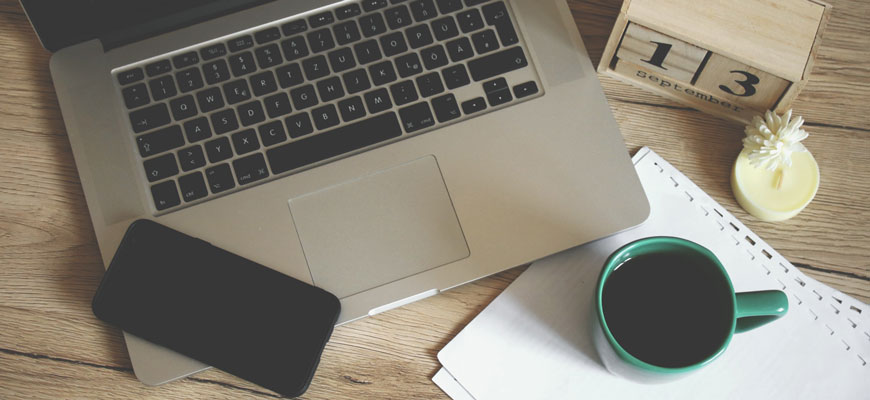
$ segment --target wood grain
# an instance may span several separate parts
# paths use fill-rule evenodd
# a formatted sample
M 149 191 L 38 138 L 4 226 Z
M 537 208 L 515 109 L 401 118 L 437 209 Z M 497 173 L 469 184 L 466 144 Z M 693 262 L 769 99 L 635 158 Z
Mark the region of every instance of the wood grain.
M 215 369 L 162 387 L 145 387 L 134 378 L 120 331 L 93 318 L 89 303 L 103 270 L 48 70 L 49 54 L 41 48 L 16 0 L 0 0 L 0 243 L 0 398 L 215 398 L 274 398 L 275 394 Z M 816 199 L 798 218 L 782 223 L 762 223 L 745 214 L 732 198 L 728 181 L 731 163 L 739 150 L 742 127 L 710 116 L 603 76 L 602 83 L 631 153 L 646 144 L 662 155 L 791 261 L 808 264 L 803 272 L 865 302 L 870 301 L 870 129 L 870 100 L 870 3 L 860 0 L 836 0 L 811 81 L 795 103 L 796 112 L 806 117 L 811 135 L 807 142 L 821 166 L 822 184 Z M 436 353 L 523 270 L 517 268 L 392 311 L 336 328 L 306 399 L 353 399 L 372 398 L 437 399 L 446 398 L 429 379 L 438 368 Z M 599 59 L 620 5 L 618 1 L 570 0 L 570 6 L 595 64 Z

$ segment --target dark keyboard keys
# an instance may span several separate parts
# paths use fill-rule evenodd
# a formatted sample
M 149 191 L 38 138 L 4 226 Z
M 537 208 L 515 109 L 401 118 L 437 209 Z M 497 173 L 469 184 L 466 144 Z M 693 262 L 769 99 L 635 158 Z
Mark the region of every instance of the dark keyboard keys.
M 231 52 L 235 52 L 246 49 L 252 47 L 254 43 L 253 39 L 250 35 L 247 35 L 232 39 L 226 43 L 230 51 Z
M 256 71 L 257 68 L 254 62 L 254 56 L 249 52 L 247 51 L 242 53 L 236 54 L 229 58 L 230 69 L 235 77 L 239 77 Z
M 150 100 L 145 83 L 141 83 L 122 89 L 122 95 L 124 99 L 126 107 L 129 109 L 135 108 L 149 103 Z
M 181 191 L 181 195 L 185 202 L 189 202 L 197 200 L 204 197 L 208 194 L 207 188 L 201 172 L 196 172 L 191 174 L 179 177 L 178 181 Z
M 281 37 L 281 33 L 277 27 L 274 27 L 256 32 L 254 35 L 257 44 L 262 44 L 270 42 L 278 39 Z
M 176 95 L 177 91 L 172 76 L 168 75 L 149 81 L 149 86 L 153 97 L 156 102 Z
M 279 83 L 282 88 L 286 88 L 298 85 L 304 82 L 304 79 L 301 68 L 297 62 L 292 64 L 286 65 L 279 68 L 276 71 Z
M 364 117 L 366 114 L 362 99 L 358 96 L 343 100 L 338 103 L 338 107 L 342 117 L 345 122 L 349 122 Z
M 307 34 L 310 49 L 312 53 L 316 53 L 334 48 L 335 44 L 331 33 L 328 28 L 317 30 Z
M 282 32 L 285 36 L 289 36 L 303 32 L 308 29 L 307 24 L 305 20 L 299 19 L 301 20 L 296 20 L 286 23 L 281 26 Z
M 293 107 L 297 110 L 301 110 L 318 104 L 318 100 L 315 91 L 314 86 L 309 84 L 290 90 L 290 96 L 293 102 Z
M 182 169 L 185 172 L 205 166 L 206 163 L 205 156 L 201 147 L 197 145 L 177 151 L 178 159 Z
M 152 129 L 164 125 L 168 124 L 171 120 L 167 106 L 163 103 L 159 103 L 154 105 L 131 112 L 129 116 L 133 130 L 137 133 Z
M 344 74 L 343 78 L 345 86 L 349 94 L 352 94 L 367 90 L 372 86 L 364 69 L 358 69 Z
M 363 0 L 362 5 L 363 5 L 363 9 L 367 12 L 387 7 L 387 0 Z
M 211 85 L 224 81 L 231 78 L 226 61 L 221 59 L 204 64 L 202 67 L 206 82 Z
M 343 20 L 357 16 L 361 14 L 361 10 L 359 4 L 353 3 L 346 6 L 340 7 L 335 10 L 336 17 L 340 20 Z
M 448 58 L 443 46 L 439 45 L 436 45 L 431 47 L 423 49 L 420 54 L 423 60 L 425 68 L 429 70 L 440 68 L 448 64 Z
M 472 7 L 486 2 L 491 0 L 464 0 L 466 4 L 467 7 Z
M 389 34 L 385 35 L 380 38 L 381 47 L 383 48 L 384 54 L 388 57 L 406 52 L 408 48 L 404 35 L 400 32 L 394 32 Z
M 206 113 L 220 108 L 224 106 L 224 101 L 219 88 L 215 87 L 198 92 L 197 95 L 197 100 L 199 104 L 201 112 Z
M 513 87 L 515 97 L 519 99 L 533 95 L 538 92 L 538 88 L 536 82 L 530 81 L 525 83 L 517 85 Z
M 477 9 L 471 9 L 458 13 L 456 16 L 459 26 L 463 33 L 469 33 L 475 31 L 484 27 L 484 22 L 482 17 L 480 13 Z
M 476 81 L 485 80 L 527 66 L 528 62 L 521 47 L 517 46 L 512 48 L 472 60 L 468 62 L 468 67 L 471 73 L 471 77 Z
M 284 120 L 290 137 L 297 138 L 312 133 L 314 129 L 310 119 L 307 113 L 301 113 L 290 116 Z
M 169 153 L 161 156 L 144 161 L 143 165 L 146 173 L 146 176 L 149 182 L 153 182 L 176 175 L 179 171 L 173 154 Z
M 396 105 L 399 106 L 410 103 L 417 100 L 419 97 L 412 81 L 408 80 L 409 81 L 403 81 L 390 86 L 390 91 Z
M 151 191 L 155 206 L 158 211 L 179 205 L 180 201 L 176 187 L 175 182 L 170 180 L 153 186 L 151 187 Z
M 175 68 L 182 68 L 199 63 L 199 55 L 195 52 L 188 52 L 175 56 L 172 60 Z
M 447 14 L 462 9 L 463 7 L 461 0 L 436 0 L 438 8 L 442 14 Z
M 458 62 L 470 58 L 474 56 L 471 43 L 468 38 L 464 37 L 445 43 L 446 48 L 451 60 L 454 62 Z
M 334 17 L 331 11 L 326 11 L 310 16 L 308 19 L 309 25 L 313 28 L 315 28 L 330 24 L 334 21 Z
M 218 43 L 206 47 L 200 50 L 200 55 L 203 60 L 208 60 L 212 59 L 226 55 L 227 51 L 225 45 L 222 43 Z
M 232 151 L 229 140 L 225 137 L 221 137 L 205 143 L 205 149 L 210 163 L 215 163 L 232 157 Z
M 162 60 L 145 65 L 145 70 L 148 76 L 151 77 L 169 72 L 171 71 L 172 67 L 169 60 Z
M 481 111 L 485 110 L 487 108 L 486 101 L 483 97 L 479 97 L 474 99 L 466 101 L 462 103 L 462 111 L 466 114 L 470 114 Z
M 267 151 L 267 158 L 273 173 L 278 174 L 288 171 L 369 146 L 401 135 L 402 131 L 395 113 L 391 112 L 351 124 L 301 140 L 285 144 L 274 148 Z
M 414 18 L 417 22 L 420 22 L 436 17 L 438 14 L 434 4 L 433 0 L 413 0 L 409 5 L 412 14 Z
M 482 8 L 485 19 L 488 25 L 495 26 L 497 32 L 503 46 L 509 46 L 518 43 L 519 39 L 511 21 L 504 2 L 500 1 L 495 3 L 487 4 Z
M 142 68 L 132 68 L 118 73 L 117 78 L 120 85 L 126 85 L 144 79 L 144 74 Z
M 204 85 L 202 76 L 198 68 L 194 67 L 177 73 L 176 77 L 180 91 L 184 93 L 202 88 Z
M 354 46 L 354 51 L 360 64 L 367 64 L 379 60 L 382 56 L 376 40 L 369 40 L 364 42 L 359 43 Z
M 243 79 L 239 79 L 225 84 L 223 86 L 224 93 L 228 104 L 233 104 L 247 100 L 251 97 L 251 93 L 248 87 L 247 81 Z
M 215 134 L 221 134 L 238 129 L 239 126 L 234 109 L 226 109 L 210 115 L 213 128 Z
M 257 139 L 257 136 L 254 129 L 248 129 L 235 133 L 231 136 L 233 145 L 235 149 L 236 154 L 242 155 L 256 150 L 260 148 L 260 145 Z
M 141 135 L 136 137 L 136 141 L 140 156 L 145 158 L 185 145 L 180 126 L 175 125 L 154 132 Z
M 461 114 L 458 104 L 453 94 L 448 94 L 431 99 L 431 103 L 438 121 L 442 123 L 461 117 Z
M 296 36 L 281 42 L 285 58 L 288 61 L 293 61 L 307 56 L 309 52 L 305 39 L 301 36 Z
M 437 40 L 441 41 L 449 39 L 459 35 L 458 28 L 453 18 L 454 17 L 447 17 L 441 18 L 432 22 L 431 27 Z
M 170 100 L 170 106 L 173 116 L 176 121 L 180 121 L 194 116 L 197 114 L 197 110 L 194 97 L 191 95 L 181 97 Z
M 387 29 L 385 21 L 380 13 L 374 13 L 372 14 L 365 15 L 359 19 L 360 28 L 364 36 L 368 38 L 374 36 L 384 33 Z
M 278 45 L 275 43 L 255 49 L 255 53 L 258 65 L 262 69 L 270 68 L 283 62 Z
M 254 96 L 261 96 L 276 91 L 278 88 L 273 73 L 270 71 L 266 71 L 251 76 L 249 80 Z
M 333 27 L 336 41 L 339 45 L 345 45 L 360 40 L 361 36 L 359 29 L 355 21 L 351 20 L 343 23 L 338 24 Z
M 509 102 L 513 100 L 510 89 L 505 78 L 499 78 L 494 80 L 486 82 L 483 85 L 484 91 L 491 106 L 495 107 L 496 106 Z
M 230 168 L 228 164 L 222 164 L 205 170 L 205 174 L 208 181 L 209 188 L 213 194 L 217 194 L 235 187 L 235 183 Z
M 445 89 L 438 72 L 433 72 L 417 77 L 416 80 L 417 86 L 422 97 L 430 97 L 443 92 Z
M 328 55 L 331 67 L 333 72 L 338 73 L 348 70 L 356 66 L 356 63 L 352 52 L 350 48 L 343 48 L 330 52 Z
M 317 86 L 321 101 L 324 102 L 328 102 L 340 98 L 344 96 L 344 92 L 341 81 L 338 77 L 331 77 L 317 82 Z
M 264 98 L 264 105 L 269 118 L 275 118 L 283 115 L 288 114 L 292 111 L 291 103 L 287 94 L 283 92 Z
M 256 100 L 239 106 L 238 109 L 239 120 L 243 126 L 248 126 L 262 122 L 265 120 L 265 114 L 260 101 Z
M 311 81 L 327 76 L 330 72 L 328 67 L 326 58 L 324 56 L 320 55 L 302 61 L 302 65 L 307 79 Z
M 235 171 L 237 179 L 240 185 L 243 185 L 255 182 L 270 176 L 267 168 L 265 160 L 262 154 L 258 153 L 244 158 L 238 159 L 233 161 L 233 168 Z
M 337 112 L 334 105 L 330 104 L 312 110 L 311 113 L 314 123 L 318 130 L 324 130 L 339 124 L 340 122 Z
M 386 110 L 392 108 L 392 103 L 390 99 L 388 91 L 384 87 L 376 90 L 366 93 L 364 97 L 370 114 L 376 114 Z
M 188 142 L 193 143 L 211 137 L 212 134 L 210 126 L 206 117 L 201 117 L 188 121 L 184 123 L 184 129 Z
M 399 76 L 403 78 L 411 76 L 422 72 L 423 70 L 420 60 L 416 53 L 410 53 L 403 56 L 398 57 L 395 61 L 397 69 Z
M 460 64 L 444 69 L 442 72 L 443 79 L 448 89 L 454 89 L 469 84 L 470 80 L 469 76 L 464 65 Z
M 495 50 L 499 48 L 498 40 L 493 30 L 489 29 L 484 31 L 476 33 L 472 35 L 472 40 L 474 44 L 475 49 L 478 54 L 482 54 L 490 52 Z
M 374 85 L 379 86 L 395 81 L 397 78 L 392 62 L 388 61 L 384 61 L 373 65 L 369 67 L 369 72 Z
M 407 29 L 406 31 L 407 38 L 410 45 L 414 49 L 429 45 L 429 44 L 433 43 L 433 38 L 430 31 L 428 25 L 420 25 Z
M 286 141 L 286 133 L 281 121 L 272 121 L 272 122 L 259 126 L 258 130 L 261 140 L 263 146 L 267 147 L 281 142 Z
M 394 30 L 410 25 L 412 21 L 410 13 L 408 9 L 405 5 L 400 5 L 384 11 L 387 23 L 390 29 Z
M 399 112 L 405 132 L 411 133 L 434 125 L 435 121 L 428 103 L 422 102 L 400 109 Z

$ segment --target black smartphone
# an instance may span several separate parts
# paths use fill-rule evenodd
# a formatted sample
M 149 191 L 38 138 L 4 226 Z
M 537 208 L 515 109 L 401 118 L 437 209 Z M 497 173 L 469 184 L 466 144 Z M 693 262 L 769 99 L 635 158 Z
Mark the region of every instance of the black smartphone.
M 294 397 L 303 394 L 313 377 L 322 352 L 332 332 L 340 311 L 340 301 L 330 293 L 192 237 L 148 220 L 138 220 L 129 227 L 102 280 L 92 304 L 94 315 L 135 335 L 178 352 L 286 396 Z

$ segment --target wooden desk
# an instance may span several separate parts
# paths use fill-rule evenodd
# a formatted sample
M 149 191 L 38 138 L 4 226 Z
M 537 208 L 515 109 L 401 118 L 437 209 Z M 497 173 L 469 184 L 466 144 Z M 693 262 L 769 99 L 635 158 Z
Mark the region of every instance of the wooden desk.
M 216 370 L 159 387 L 145 387 L 134 378 L 120 331 L 101 322 L 91 314 L 90 300 L 104 272 L 48 70 L 49 55 L 39 44 L 16 0 L 0 0 L 0 287 L 0 398 L 223 398 L 276 397 L 272 393 Z M 870 3 L 862 0 L 830 0 L 835 7 L 821 46 L 812 79 L 795 104 L 796 113 L 805 116 L 810 137 L 805 142 L 819 162 L 823 181 L 815 201 L 798 217 L 783 223 L 761 223 L 743 212 L 732 197 L 729 182 L 730 167 L 741 146 L 742 128 L 609 79 L 602 82 L 631 153 L 644 144 L 652 147 L 791 261 L 806 264 L 803 272 L 865 302 L 870 302 L 870 45 Z M 429 379 L 439 367 L 435 354 L 524 269 L 517 268 L 398 309 L 337 328 L 325 352 L 316 376 L 305 398 L 319 399 L 446 398 Z M 593 62 L 597 63 L 619 7 L 619 1 L 569 1 Z

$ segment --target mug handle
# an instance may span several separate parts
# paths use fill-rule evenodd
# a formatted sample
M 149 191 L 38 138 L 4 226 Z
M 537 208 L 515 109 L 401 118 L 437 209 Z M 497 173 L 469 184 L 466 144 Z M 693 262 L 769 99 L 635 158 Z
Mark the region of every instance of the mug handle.
M 788 310 L 788 299 L 784 292 L 777 290 L 766 290 L 768 291 L 745 292 L 736 294 L 736 326 L 735 333 L 740 333 L 748 331 L 764 325 L 785 315 Z

